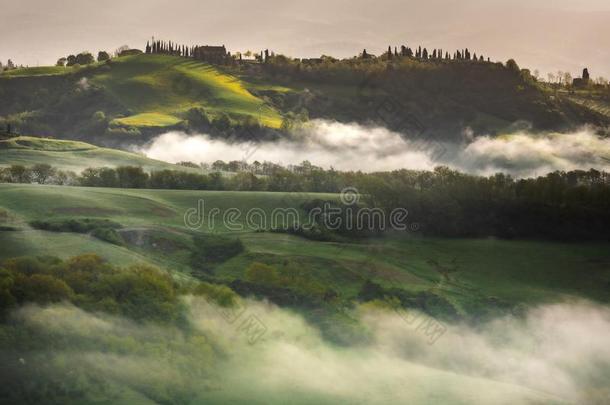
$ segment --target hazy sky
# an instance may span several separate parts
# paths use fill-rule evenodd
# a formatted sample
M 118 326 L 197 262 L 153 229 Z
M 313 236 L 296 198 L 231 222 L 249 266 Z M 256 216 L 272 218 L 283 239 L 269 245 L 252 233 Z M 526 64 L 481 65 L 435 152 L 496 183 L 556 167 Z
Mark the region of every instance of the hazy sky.
M 203 44 L 224 44 L 232 51 L 270 49 L 293 56 L 316 56 L 330 54 L 341 57 L 354 55 L 363 48 L 378 54 L 390 44 L 449 49 L 468 47 L 495 60 L 505 60 L 513 56 L 521 66 L 544 72 L 562 70 L 578 75 L 583 67 L 588 67 L 593 77 L 610 75 L 610 0 L 432 0 L 314 0 L 297 2 L 286 0 L 145 0 L 107 0 L 103 2 L 90 0 L 0 0 L 0 61 L 11 57 L 16 63 L 32 65 L 53 63 L 58 57 L 84 50 L 113 50 L 124 44 L 141 48 L 151 35 L 180 42 Z

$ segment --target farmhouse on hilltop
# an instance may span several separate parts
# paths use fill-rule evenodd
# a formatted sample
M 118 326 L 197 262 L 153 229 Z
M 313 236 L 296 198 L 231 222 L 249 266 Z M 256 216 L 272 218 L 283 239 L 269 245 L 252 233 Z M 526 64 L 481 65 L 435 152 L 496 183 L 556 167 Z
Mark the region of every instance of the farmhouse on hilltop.
M 233 59 L 230 52 L 227 51 L 225 46 L 214 46 L 204 45 L 190 46 L 182 45 L 169 41 L 155 40 L 153 37 L 153 41 L 146 44 L 146 54 L 164 54 L 192 58 L 214 64 L 226 64 L 231 63 Z
M 579 88 L 585 87 L 589 84 L 590 78 L 589 71 L 588 73 L 588 68 L 584 68 L 583 70 L 582 77 L 580 78 L 574 78 L 572 83 L 573 87 L 581 87 Z
M 220 46 L 210 46 L 207 45 L 203 46 L 195 46 L 193 54 L 194 58 L 211 63 L 220 64 L 225 63 L 230 55 L 227 51 L 224 45 Z

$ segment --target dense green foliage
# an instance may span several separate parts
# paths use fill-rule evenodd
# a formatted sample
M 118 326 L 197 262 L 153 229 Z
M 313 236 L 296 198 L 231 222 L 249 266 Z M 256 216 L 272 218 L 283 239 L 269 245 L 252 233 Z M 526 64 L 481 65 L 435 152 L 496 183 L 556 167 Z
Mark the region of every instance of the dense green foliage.
M 245 77 L 299 89 L 297 92 L 281 92 L 261 91 L 260 95 L 267 95 L 279 109 L 296 113 L 306 112 L 312 118 L 338 119 L 342 121 L 373 122 L 409 135 L 437 139 L 456 139 L 466 126 L 477 134 L 493 134 L 510 129 L 515 122 L 524 120 L 533 124 L 535 129 L 564 129 L 584 124 L 608 125 L 608 118 L 590 109 L 573 103 L 568 98 L 553 96 L 542 88 L 526 69 L 522 70 L 511 60 L 505 64 L 468 60 L 427 59 L 406 57 L 388 58 L 357 58 L 341 60 L 323 58 L 315 64 L 279 56 L 270 59 L 259 71 L 243 67 Z
M 15 305 L 22 305 L 29 302 L 44 304 L 67 301 L 88 310 L 101 311 L 123 315 L 137 320 L 176 321 L 181 317 L 181 307 L 178 298 L 178 287 L 168 275 L 162 273 L 158 270 L 143 266 L 133 266 L 127 269 L 120 269 L 109 265 L 97 255 L 83 255 L 64 262 L 58 259 L 47 257 L 36 258 L 24 257 L 7 260 L 2 264 L 3 272 L 2 282 L 3 312 Z
M 468 175 L 442 167 L 429 171 L 404 170 L 366 174 L 359 172 L 341 172 L 309 166 L 293 166 L 290 170 L 277 165 L 267 165 L 263 176 L 243 171 L 227 178 L 219 173 L 201 174 L 169 170 L 147 173 L 140 167 L 88 168 L 78 177 L 73 178 L 73 184 L 92 187 L 148 188 L 173 189 L 298 192 L 339 192 L 347 187 L 357 187 L 366 201 L 366 207 L 384 209 L 386 222 L 376 225 L 374 229 L 336 229 L 337 233 L 349 236 L 365 236 L 382 229 L 388 229 L 392 210 L 400 207 L 409 211 L 408 223 L 422 224 L 421 233 L 436 236 L 463 237 L 496 236 L 505 238 L 534 237 L 561 239 L 607 239 L 610 222 L 610 178 L 607 173 L 594 170 L 584 171 L 554 172 L 542 177 L 517 180 L 502 174 L 486 177 Z M 15 165 L 0 171 L 0 181 L 26 183 L 41 177 L 40 172 L 45 172 L 45 182 L 52 183 L 53 179 L 48 172 L 61 173 L 50 167 L 30 169 Z M 298 226 L 282 230 L 315 240 L 333 240 L 324 223 L 318 223 L 314 228 L 307 230 Z M 324 200 L 302 207 L 308 212 L 315 208 L 323 208 Z M 57 184 L 65 184 L 65 176 L 57 176 Z M 338 214 L 346 222 L 349 210 Z M 333 208 L 345 209 L 339 205 Z
M 86 254 L 63 261 L 54 257 L 20 257 L 6 260 L 0 264 L 0 312 L 4 315 L 12 308 L 30 303 L 35 303 L 40 305 L 63 302 L 69 302 L 88 311 L 99 311 L 123 316 L 139 321 L 172 322 L 181 322 L 185 315 L 180 300 L 180 295 L 187 294 L 203 295 L 222 306 L 230 306 L 236 303 L 236 295 L 226 287 L 203 282 L 181 286 L 166 273 L 158 269 L 143 265 L 134 265 L 124 268 L 113 266 L 95 254 Z

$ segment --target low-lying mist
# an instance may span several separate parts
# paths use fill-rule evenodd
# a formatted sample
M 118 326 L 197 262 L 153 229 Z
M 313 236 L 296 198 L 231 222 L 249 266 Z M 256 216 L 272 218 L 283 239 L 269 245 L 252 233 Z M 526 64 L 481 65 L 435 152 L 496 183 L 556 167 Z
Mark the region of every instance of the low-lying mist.
M 449 325 L 446 333 L 432 345 L 425 336 L 394 313 L 362 308 L 353 313 L 371 337 L 366 341 L 339 347 L 324 340 L 317 329 L 295 314 L 264 302 L 245 301 L 246 314 L 254 314 L 267 330 L 253 345 L 249 340 L 247 331 L 223 315 L 222 310 L 200 298 L 186 297 L 190 329 L 137 324 L 127 320 L 102 314 L 91 314 L 71 306 L 25 307 L 14 313 L 13 320 L 35 336 L 43 336 L 61 344 L 32 349 L 39 356 L 43 353 L 48 372 L 67 380 L 81 378 L 77 370 L 84 370 L 89 381 L 114 391 L 117 399 L 126 398 L 144 403 L 148 400 L 170 403 L 484 403 L 504 404 L 527 403 L 603 403 L 610 394 L 607 382 L 610 377 L 610 346 L 606 343 L 610 332 L 610 309 L 596 304 L 580 302 L 540 306 L 520 318 L 504 317 L 479 326 Z M 35 372 L 26 351 L 19 359 L 20 372 L 26 376 Z
M 573 133 L 548 133 L 538 134 L 522 132 L 496 137 L 487 136 L 469 137 L 466 130 L 461 143 L 450 143 L 431 140 L 408 140 L 400 134 L 381 127 L 373 127 L 320 120 L 315 120 L 295 133 L 292 138 L 272 142 L 250 143 L 230 143 L 204 135 L 189 135 L 178 132 L 170 132 L 158 137 L 141 151 L 149 157 L 173 163 L 183 161 L 211 163 L 219 159 L 226 161 L 239 160 L 280 163 L 286 165 L 299 163 L 306 159 L 318 166 L 343 170 L 359 170 L 367 172 L 401 169 L 429 170 L 441 164 L 467 173 L 485 175 L 502 172 L 518 177 L 528 177 L 545 174 L 555 170 L 595 169 L 610 170 L 610 139 L 597 136 L 592 130 L 585 128 Z

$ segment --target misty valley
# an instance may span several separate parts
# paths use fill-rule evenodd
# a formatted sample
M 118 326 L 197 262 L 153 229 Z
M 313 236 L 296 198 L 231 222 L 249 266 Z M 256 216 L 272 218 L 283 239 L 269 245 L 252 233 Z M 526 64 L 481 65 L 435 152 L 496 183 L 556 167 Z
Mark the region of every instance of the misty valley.
M 297 5 L 276 6 L 286 21 L 272 20 L 264 28 L 227 11 L 236 5 L 176 3 L 184 21 L 171 23 L 170 12 L 148 5 L 133 15 L 146 15 L 136 33 L 119 31 L 121 17 L 103 10 L 82 39 L 74 34 L 80 13 L 93 5 L 58 5 L 55 12 L 35 0 L 6 8 L 9 18 L 32 22 L 32 30 L 40 37 L 60 19 L 74 19 L 52 46 L 15 38 L 13 22 L 6 40 L 0 37 L 0 353 L 0 404 L 608 404 L 610 397 L 610 93 L 604 56 L 588 52 L 590 63 L 552 47 L 560 36 L 547 32 L 534 40 L 546 42 L 546 64 L 499 38 L 484 40 L 483 20 L 469 29 L 432 29 L 407 36 L 393 17 L 372 12 L 365 18 L 385 27 L 362 31 L 349 41 L 329 27 L 351 32 L 353 21 L 334 9 L 340 2 L 331 1 L 323 20 L 302 10 L 318 9 L 313 2 L 301 5 L 300 18 L 283 12 Z M 470 14 L 519 21 L 515 13 L 530 6 L 508 4 L 498 11 L 488 4 L 475 11 L 461 4 Z M 291 35 L 303 41 L 293 57 L 280 36 Z M 443 0 L 431 9 L 453 11 L 461 27 L 468 19 Z M 229 25 L 199 22 L 203 9 Z M 382 1 L 403 14 L 423 5 L 398 5 Z M 139 44 L 107 49 L 109 39 Z M 548 64 L 564 61 L 567 71 L 551 71 Z M 312 37 L 293 33 L 304 23 Z M 241 5 L 263 22 L 257 7 Z M 167 25 L 152 22 L 161 14 L 169 16 Z M 600 17 L 610 12 L 586 2 Z M 324 32 L 331 42 L 310 43 Z M 329 49 L 319 56 L 311 50 L 323 45 Z M 116 5 L 130 15 L 133 5 Z M 118 31 L 98 34 L 99 26 Z M 558 12 L 564 5 L 543 6 Z

